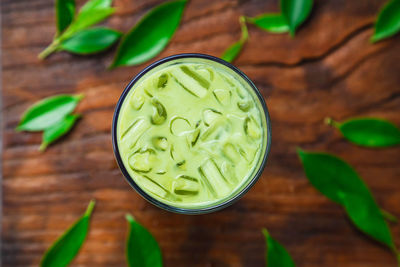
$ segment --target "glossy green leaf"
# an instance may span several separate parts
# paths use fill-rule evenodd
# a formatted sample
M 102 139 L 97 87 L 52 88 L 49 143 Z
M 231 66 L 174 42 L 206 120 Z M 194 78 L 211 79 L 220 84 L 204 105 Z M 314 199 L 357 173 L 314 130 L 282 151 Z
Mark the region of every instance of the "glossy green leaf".
M 121 34 L 120 32 L 108 28 L 99 27 L 83 30 L 74 35 L 70 38 L 62 42 L 60 46 L 62 49 L 72 53 L 79 54 L 90 54 L 100 52 L 105 50 L 113 44 L 120 38 Z
M 240 24 L 241 28 L 241 37 L 239 40 L 228 47 L 221 56 L 221 59 L 226 60 L 224 61 L 230 62 L 234 61 L 241 51 L 243 47 L 243 46 L 248 39 L 248 31 L 245 19 L 242 15 L 239 19 Z
M 64 33 L 60 38 L 62 40 L 68 39 L 76 33 L 91 26 L 100 22 L 104 20 L 115 12 L 115 9 L 111 7 L 107 7 L 109 8 L 101 8 L 91 9 L 87 11 L 78 13 L 76 20 L 74 20 L 70 26 Z
M 80 10 L 80 13 L 88 12 L 94 9 L 108 9 L 110 6 L 111 8 L 112 0 L 89 0 L 84 4 Z
M 69 38 L 70 31 L 74 33 L 81 30 L 98 23 L 102 21 L 108 17 L 115 12 L 115 9 L 111 7 L 112 0 L 90 0 L 80 9 L 76 18 L 73 22 L 68 30 L 67 30 L 65 38 Z
M 265 237 L 266 241 L 266 266 L 269 267 L 294 267 L 295 265 L 294 261 L 293 260 L 290 255 L 284 247 L 274 239 L 272 238 L 266 229 L 262 229 L 262 231 Z
M 343 201 L 344 207 L 348 215 L 351 220 L 361 231 L 387 246 L 392 249 L 394 249 L 394 245 L 392 237 L 388 226 L 380 210 L 375 201 L 371 198 L 366 198 L 353 194 L 348 194 L 344 193 L 342 197 Z
M 64 117 L 72 112 L 83 97 L 83 95 L 68 95 L 64 94 L 46 98 L 38 102 L 29 108 L 23 115 L 17 128 L 15 128 L 19 131 L 37 131 L 44 130 L 52 126 L 57 122 L 63 119 Z
M 90 217 L 93 210 L 95 203 L 93 199 L 89 204 L 87 209 L 83 216 L 79 219 L 65 232 L 57 239 L 45 253 L 41 261 L 40 266 L 43 267 L 63 267 L 67 266 L 74 258 L 77 254 L 85 239 L 87 235 L 89 227 Z
M 110 68 L 121 66 L 136 65 L 140 64 L 158 55 L 166 46 L 177 29 L 180 22 L 186 2 L 186 0 L 179 0 L 177 1 L 171 1 L 161 4 L 150 11 L 124 36 L 119 46 L 113 62 Z
M 375 24 L 375 30 L 374 34 L 371 38 L 371 42 L 376 42 L 394 35 L 400 31 L 400 0 L 392 0 L 386 3 L 380 11 L 377 20 Z
M 129 230 L 127 239 L 126 244 L 126 254 L 127 262 L 129 267 L 162 267 L 162 257 L 160 248 L 157 242 L 148 230 L 138 223 L 131 215 L 127 214 L 126 218 L 129 224 Z
M 267 31 L 271 33 L 285 33 L 289 31 L 289 27 L 287 22 L 285 18 L 282 14 L 276 13 L 266 13 L 268 14 L 264 14 L 251 18 L 246 18 L 247 21 L 255 25 L 261 29 Z
M 240 41 L 238 41 L 227 48 L 222 55 L 221 58 L 222 59 L 228 62 L 232 62 L 238 55 L 241 51 L 243 46 L 243 43 Z
M 294 36 L 296 30 L 307 18 L 311 12 L 313 4 L 313 0 L 281 0 L 280 5 L 281 3 L 281 11 L 283 16 L 285 17 L 289 27 L 289 31 L 292 36 Z
M 382 242 L 393 250 L 394 246 L 390 231 L 385 221 L 381 211 L 371 193 L 366 185 L 361 179 L 353 168 L 347 163 L 341 159 L 333 155 L 325 153 L 308 152 L 298 149 L 298 154 L 302 163 L 306 175 L 312 185 L 328 198 L 344 207 L 349 217 L 360 230 L 376 240 Z
M 327 118 L 326 123 L 330 124 L 338 128 L 346 139 L 355 144 L 368 147 L 385 147 L 392 146 L 400 144 L 400 129 L 393 124 L 389 121 L 377 118 L 364 118 L 350 119 L 342 123 L 336 122 L 329 118 Z
M 367 196 L 371 194 L 365 183 L 361 179 L 356 172 L 350 165 L 339 158 L 333 155 L 325 153 L 318 153 L 306 152 L 299 149 L 298 154 L 302 162 L 305 173 L 311 184 L 323 194 L 333 201 L 339 204 L 343 204 L 342 201 L 341 194 L 346 193 L 351 193 L 359 195 Z
M 56 0 L 55 7 L 56 18 L 57 30 L 57 35 L 60 35 L 70 24 L 74 18 L 75 12 L 75 0 Z
M 39 149 L 40 150 L 42 151 L 46 149 L 48 145 L 52 143 L 69 132 L 74 125 L 76 121 L 76 120 L 80 118 L 80 115 L 75 114 L 71 114 L 60 120 L 50 127 L 44 130 L 42 139 L 42 143 Z

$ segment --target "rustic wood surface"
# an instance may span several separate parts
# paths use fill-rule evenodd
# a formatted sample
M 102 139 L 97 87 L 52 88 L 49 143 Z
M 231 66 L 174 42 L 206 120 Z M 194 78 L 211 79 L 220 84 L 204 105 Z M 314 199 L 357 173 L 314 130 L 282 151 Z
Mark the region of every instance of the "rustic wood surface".
M 254 188 L 239 202 L 221 212 L 199 216 L 184 216 L 163 211 L 149 204 L 130 188 L 118 169 L 112 153 L 110 130 L 114 106 L 128 81 L 146 65 L 106 70 L 115 49 L 100 55 L 84 57 L 59 52 L 41 63 L 36 55 L 49 44 L 55 31 L 53 0 L 1 0 L 2 21 L 3 181 L 2 266 L 37 266 L 44 251 L 67 227 L 83 213 L 90 199 L 97 199 L 89 236 L 72 266 L 125 266 L 124 245 L 127 229 L 124 213 L 130 212 L 155 235 L 162 249 L 165 266 L 264 266 L 264 241 L 260 229 L 265 226 L 290 252 L 298 266 L 396 266 L 394 257 L 387 249 L 359 233 L 348 221 L 342 209 L 325 198 L 308 183 L 295 152 L 296 146 L 335 153 L 351 163 L 367 182 L 380 205 L 400 217 L 400 148 L 371 150 L 354 146 L 343 140 L 335 130 L 323 124 L 324 116 L 330 116 L 339 120 L 354 116 L 375 116 L 387 118 L 400 125 L 400 35 L 374 45 L 369 44 L 374 18 L 385 0 L 318 0 L 310 17 L 293 39 L 285 35 L 271 35 L 249 25 L 250 40 L 235 64 L 253 80 L 266 99 L 272 119 L 273 145 L 266 169 Z M 240 36 L 238 16 L 278 10 L 278 0 L 229 1 L 192 0 L 187 6 L 182 24 L 168 47 L 157 59 L 173 54 L 185 52 L 200 52 L 218 56 L 230 44 Z M 26 108 L 39 99 L 59 93 L 83 93 L 87 96 L 77 109 L 84 116 L 69 135 L 43 153 L 39 153 L 40 134 L 14 132 L 20 116 Z M 155 0 L 114 0 L 118 11 L 106 24 L 126 32 L 148 9 L 163 1 Z M 400 246 L 400 225 L 391 224 L 393 235 Z

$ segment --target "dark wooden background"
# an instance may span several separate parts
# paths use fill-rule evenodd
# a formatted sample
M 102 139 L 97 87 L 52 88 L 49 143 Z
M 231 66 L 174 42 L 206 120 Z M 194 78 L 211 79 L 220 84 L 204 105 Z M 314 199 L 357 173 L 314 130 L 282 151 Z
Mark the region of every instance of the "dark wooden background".
M 152 206 L 131 189 L 118 169 L 112 153 L 110 130 L 114 106 L 128 81 L 146 65 L 106 71 L 115 50 L 100 55 L 81 57 L 59 52 L 41 63 L 36 56 L 51 40 L 55 31 L 53 0 L 1 0 L 2 23 L 3 179 L 2 266 L 37 266 L 44 251 L 67 227 L 83 213 L 90 199 L 97 199 L 89 236 L 72 266 L 125 266 L 124 245 L 127 229 L 124 213 L 130 212 L 155 235 L 162 249 L 165 266 L 264 266 L 264 241 L 260 229 L 265 226 L 289 251 L 299 266 L 396 266 L 394 257 L 387 249 L 362 235 L 349 223 L 341 208 L 327 200 L 308 183 L 295 152 L 296 146 L 335 153 L 351 163 L 368 183 L 381 206 L 400 217 L 400 148 L 371 150 L 354 146 L 343 140 L 335 130 L 323 124 L 324 116 L 330 116 L 339 120 L 354 116 L 376 116 L 386 118 L 400 126 L 400 35 L 372 46 L 368 41 L 373 32 L 373 21 L 384 0 L 317 0 L 310 18 L 293 39 L 285 35 L 272 35 L 250 26 L 250 40 L 235 64 L 253 79 L 266 99 L 272 117 L 273 143 L 267 166 L 260 180 L 244 198 L 229 208 L 213 214 L 198 216 L 186 216 L 169 213 Z M 219 56 L 223 50 L 240 36 L 238 16 L 278 10 L 278 0 L 231 1 L 192 0 L 188 5 L 181 25 L 168 48 L 156 59 L 182 52 L 199 52 Z M 22 112 L 38 99 L 60 93 L 84 93 L 86 97 L 77 109 L 84 116 L 69 135 L 43 153 L 38 152 L 41 135 L 32 133 L 16 133 L 14 129 Z M 163 1 L 133 0 L 114 0 L 118 11 L 106 24 L 126 32 L 148 9 Z M 400 246 L 400 226 L 392 224 L 393 235 Z

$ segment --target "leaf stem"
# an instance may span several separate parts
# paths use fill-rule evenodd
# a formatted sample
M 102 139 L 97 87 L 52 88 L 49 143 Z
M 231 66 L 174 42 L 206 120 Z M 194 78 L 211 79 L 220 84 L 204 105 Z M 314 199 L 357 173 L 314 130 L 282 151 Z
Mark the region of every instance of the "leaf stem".
M 381 209 L 381 212 L 383 216 L 386 220 L 394 223 L 398 223 L 398 221 L 397 217 L 385 210 Z
M 131 223 L 135 221 L 134 217 L 130 214 L 128 212 L 125 216 L 127 221 Z
M 240 41 L 243 43 L 247 40 L 249 36 L 247 27 L 246 22 L 246 17 L 244 16 L 240 16 L 239 20 L 241 28 L 241 31 L 242 33 Z
M 378 37 L 377 39 L 375 35 L 373 35 L 369 40 L 371 44 L 375 44 L 378 40 L 379 41 Z
M 395 255 L 397 262 L 397 266 L 400 267 L 400 253 L 398 249 L 397 249 L 395 245 L 393 245 L 392 250 L 392 251 Z
M 77 100 L 80 101 L 86 96 L 82 93 L 74 95 Z
M 90 216 L 94 208 L 95 204 L 95 200 L 93 199 L 92 199 L 89 204 L 86 211 L 85 212 L 85 216 Z
M 340 127 L 340 124 L 332 119 L 333 118 L 327 117 L 324 119 L 324 123 L 328 125 L 333 126 L 337 128 Z
M 270 236 L 268 230 L 266 228 L 262 228 L 262 232 L 265 237 L 266 238 Z
M 242 16 L 240 17 L 243 18 L 245 22 L 252 23 L 253 23 L 255 18 L 254 17 Z
M 59 40 L 56 39 L 38 55 L 38 58 L 42 60 L 44 59 L 52 53 L 56 51 L 58 48 L 59 44 Z
M 41 152 L 44 152 L 46 149 L 48 145 L 48 143 L 42 142 L 39 148 L 40 153 Z

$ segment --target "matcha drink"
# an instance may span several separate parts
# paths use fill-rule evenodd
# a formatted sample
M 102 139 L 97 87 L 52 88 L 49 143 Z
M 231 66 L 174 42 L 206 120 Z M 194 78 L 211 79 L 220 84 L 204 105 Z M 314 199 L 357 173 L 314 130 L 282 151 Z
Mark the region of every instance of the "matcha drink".
M 240 76 L 225 66 L 210 60 L 190 58 L 165 63 L 151 70 L 137 80 L 123 99 L 116 122 L 116 141 L 120 158 L 124 167 L 133 181 L 150 196 L 161 202 L 171 206 L 188 209 L 206 207 L 230 198 L 248 183 L 259 169 L 266 152 L 267 134 L 266 117 L 259 99 Z

